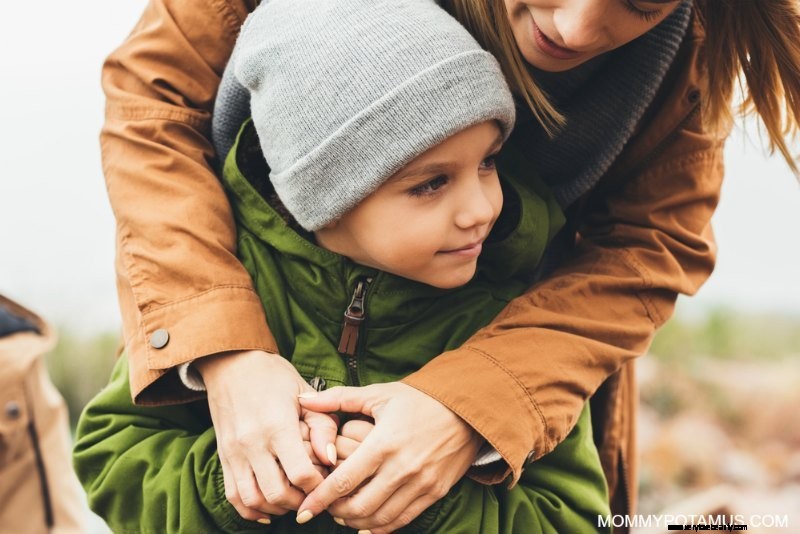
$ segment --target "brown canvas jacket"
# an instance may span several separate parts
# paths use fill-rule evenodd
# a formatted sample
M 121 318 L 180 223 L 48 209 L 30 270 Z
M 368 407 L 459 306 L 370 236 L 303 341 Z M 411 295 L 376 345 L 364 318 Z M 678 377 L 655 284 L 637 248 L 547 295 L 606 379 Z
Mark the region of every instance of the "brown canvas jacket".
M 35 326 L 39 332 L 23 331 L 0 337 L 0 532 L 19 533 L 85 533 L 88 510 L 82 490 L 72 469 L 67 409 L 63 399 L 50 381 L 43 359 L 44 354 L 55 346 L 55 333 L 45 322 L 28 310 L 0 295 L 0 305 Z
M 599 185 L 580 202 L 578 241 L 567 262 L 551 276 L 511 304 L 493 323 L 476 334 L 463 348 L 442 355 L 404 381 L 440 400 L 480 432 L 505 458 L 509 470 L 474 474 L 479 479 L 496 483 L 512 473 L 514 481 L 526 462 L 549 452 L 571 429 L 586 398 L 596 392 L 596 435 L 611 489 L 629 487 L 627 493 L 615 493 L 626 510 L 633 506 L 635 473 L 632 424 L 636 399 L 632 360 L 646 351 L 656 329 L 670 317 L 678 293 L 693 294 L 711 273 L 716 253 L 709 221 L 717 203 L 722 179 L 722 140 L 703 130 L 700 106 L 704 73 L 701 67 L 702 31 L 695 25 L 640 129 Z M 104 169 L 111 203 L 117 219 L 117 272 L 126 346 L 130 355 L 132 392 L 137 403 L 179 402 L 193 396 L 176 380 L 175 365 L 221 351 L 243 349 L 277 350 L 248 275 L 236 259 L 234 228 L 229 206 L 211 167 L 214 155 L 208 140 L 214 94 L 242 21 L 255 2 L 240 0 L 151 0 L 129 39 L 109 57 L 102 72 L 107 99 L 106 121 L 101 137 Z

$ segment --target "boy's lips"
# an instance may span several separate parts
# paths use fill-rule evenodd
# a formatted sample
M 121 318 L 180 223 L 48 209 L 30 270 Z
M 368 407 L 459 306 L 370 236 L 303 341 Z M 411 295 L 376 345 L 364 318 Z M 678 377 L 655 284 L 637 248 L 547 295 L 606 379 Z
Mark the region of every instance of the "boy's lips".
M 481 254 L 483 240 L 481 240 L 458 248 L 440 251 L 440 253 L 445 254 L 458 256 L 471 257 L 476 257 Z

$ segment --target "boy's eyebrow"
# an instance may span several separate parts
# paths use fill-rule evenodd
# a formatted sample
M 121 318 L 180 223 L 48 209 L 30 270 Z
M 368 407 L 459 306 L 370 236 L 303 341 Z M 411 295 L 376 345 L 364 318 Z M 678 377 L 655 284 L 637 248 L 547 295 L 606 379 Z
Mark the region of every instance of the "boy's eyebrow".
M 431 175 L 446 171 L 449 166 L 445 163 L 433 163 L 417 167 L 406 167 L 390 178 L 386 183 L 394 183 L 424 175 Z M 499 148 L 503 142 L 503 137 L 502 133 L 499 133 L 491 146 L 489 153 L 493 152 Z

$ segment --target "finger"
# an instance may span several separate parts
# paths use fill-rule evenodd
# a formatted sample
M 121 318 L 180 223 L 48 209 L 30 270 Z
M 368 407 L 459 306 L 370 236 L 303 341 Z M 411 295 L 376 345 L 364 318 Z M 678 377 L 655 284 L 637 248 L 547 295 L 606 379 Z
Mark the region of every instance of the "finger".
M 341 435 L 360 442 L 364 441 L 369 433 L 373 430 L 375 426 L 373 422 L 359 419 L 354 419 L 347 422 L 342 426 Z
M 338 430 L 338 417 L 328 414 L 316 412 L 308 410 L 302 410 L 301 415 L 303 422 L 308 426 L 309 430 L 311 446 L 317 458 L 321 459 L 325 464 L 333 466 L 336 462 L 336 450 L 334 445 Z
M 388 510 L 395 510 L 400 506 L 410 504 L 421 492 L 420 487 L 413 484 L 403 484 L 407 481 L 402 477 L 397 476 L 397 470 L 384 465 L 372 478 L 364 483 L 358 490 L 345 499 L 341 499 L 328 506 L 327 511 L 335 517 L 339 517 L 348 521 L 348 526 L 367 524 L 374 527 L 389 523 L 396 518 L 397 512 L 391 516 L 376 517 L 377 512 L 393 499 L 398 500 Z
M 244 505 L 253 506 L 250 502 L 259 503 L 263 502 L 269 505 L 295 510 L 303 500 L 305 495 L 300 490 L 291 486 L 283 471 L 274 458 L 268 455 L 263 455 L 253 460 L 253 469 L 251 477 L 257 484 L 244 487 L 244 493 L 242 485 L 238 485 Z
M 320 466 L 323 466 L 327 467 L 327 463 L 323 464 L 321 460 L 317 458 L 312 449 L 309 441 L 303 441 L 303 445 L 314 467 L 316 468 Z
M 338 459 L 338 464 L 350 457 L 361 444 L 361 441 L 342 436 L 338 436 L 335 443 Z
M 281 432 L 276 435 L 272 443 L 273 450 L 289 482 L 294 486 L 301 489 L 305 494 L 309 493 L 322 482 L 323 478 L 315 468 L 303 445 L 298 427 L 294 427 L 294 432 Z
M 226 461 L 222 461 L 223 479 L 226 499 L 234 508 L 241 517 L 247 520 L 259 522 L 263 524 L 268 524 L 272 521 L 270 515 L 259 510 L 246 507 L 242 502 L 233 476 L 230 470 L 230 466 Z
M 302 408 L 316 412 L 334 412 L 338 411 L 352 413 L 360 413 L 373 417 L 373 413 L 377 400 L 375 388 L 371 386 L 358 387 L 338 386 L 318 393 L 314 395 L 302 394 L 298 399 Z
M 373 475 L 380 465 L 381 457 L 376 451 L 381 449 L 378 447 L 359 447 L 348 459 L 343 462 L 308 495 L 299 507 L 298 522 L 305 522 L 316 516 L 338 499 L 353 492 L 364 480 Z
M 439 499 L 430 494 L 425 494 L 412 498 L 412 502 L 403 508 L 394 508 L 391 510 L 383 510 L 383 507 L 377 511 L 374 516 L 375 520 L 368 519 L 364 520 L 348 520 L 347 525 L 353 528 L 361 530 L 368 530 L 373 534 L 381 534 L 394 532 L 408 525 L 409 524 Z M 381 525 L 378 525 L 379 520 L 381 523 L 384 517 L 394 516 L 393 520 Z

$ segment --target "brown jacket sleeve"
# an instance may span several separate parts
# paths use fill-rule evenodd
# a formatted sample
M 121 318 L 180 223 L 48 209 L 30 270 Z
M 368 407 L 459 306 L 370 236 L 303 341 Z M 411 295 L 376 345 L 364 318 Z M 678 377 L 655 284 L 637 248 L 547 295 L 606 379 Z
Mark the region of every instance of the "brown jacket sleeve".
M 700 90 L 703 73 L 697 62 L 702 35 L 694 35 L 679 55 L 680 68 L 671 74 L 654 106 L 657 116 L 645 118 L 645 125 L 587 200 L 575 248 L 562 267 L 523 296 L 511 302 L 495 320 L 458 349 L 439 356 L 403 381 L 434 397 L 454 411 L 488 440 L 508 463 L 488 472 L 473 475 L 487 484 L 501 481 L 511 472 L 516 482 L 526 461 L 544 456 L 563 440 L 574 425 L 587 398 L 620 366 L 645 352 L 656 330 L 671 316 L 678 293 L 694 294 L 712 272 L 716 250 L 709 221 L 718 202 L 723 173 L 721 138 L 704 130 L 700 109 Z
M 243 20 L 253 6 L 242 0 L 210 0 L 202 2 L 183 0 L 151 0 L 129 38 L 108 57 L 103 69 L 102 83 L 107 98 L 106 119 L 101 135 L 103 167 L 111 203 L 117 222 L 117 281 L 127 350 L 130 356 L 132 393 L 138 403 L 186 400 L 192 394 L 167 370 L 181 363 L 225 350 L 260 349 L 276 352 L 276 345 L 267 327 L 261 303 L 252 288 L 250 277 L 235 256 L 235 233 L 229 204 L 210 166 L 214 154 L 209 142 L 211 112 L 217 86 Z M 169 342 L 159 350 L 151 346 L 151 337 L 156 330 L 166 330 Z

